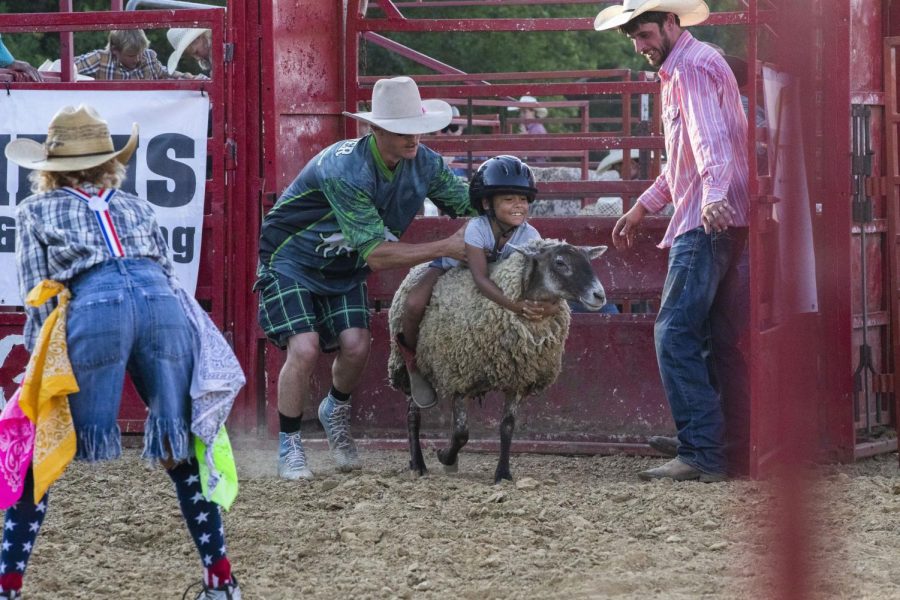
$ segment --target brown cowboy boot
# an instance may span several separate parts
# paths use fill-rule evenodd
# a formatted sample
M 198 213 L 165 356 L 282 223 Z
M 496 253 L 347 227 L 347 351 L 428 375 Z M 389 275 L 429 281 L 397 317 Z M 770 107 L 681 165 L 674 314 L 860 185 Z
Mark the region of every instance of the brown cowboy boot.
M 719 474 L 706 473 L 684 462 L 680 458 L 676 458 L 661 466 L 640 472 L 638 476 L 641 480 L 648 481 L 656 479 L 671 479 L 675 481 L 688 481 L 697 480 L 704 483 L 721 482 L 727 479 L 725 474 L 717 473 Z
M 673 458 L 677 456 L 679 442 L 677 437 L 661 436 L 650 436 L 647 441 L 648 445 L 665 456 Z

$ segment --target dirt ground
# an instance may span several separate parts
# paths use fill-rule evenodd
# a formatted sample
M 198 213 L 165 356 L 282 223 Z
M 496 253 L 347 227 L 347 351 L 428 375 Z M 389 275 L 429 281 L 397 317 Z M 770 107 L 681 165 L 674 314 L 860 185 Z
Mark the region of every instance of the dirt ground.
M 338 598 L 447 598 L 594 598 L 765 598 L 773 595 L 761 575 L 772 571 L 764 562 L 774 554 L 765 532 L 773 501 L 769 484 L 749 481 L 718 483 L 639 483 L 634 474 L 662 460 L 619 456 L 577 457 L 518 455 L 511 460 L 516 483 L 491 486 L 496 456 L 463 452 L 458 475 L 445 475 L 431 453 L 425 458 L 432 472 L 420 481 L 409 478 L 404 452 L 363 451 L 364 470 L 350 474 L 336 474 L 325 451 L 314 447 L 309 453 L 317 479 L 310 483 L 292 483 L 276 479 L 273 449 L 239 448 L 240 496 L 226 519 L 229 553 L 246 599 Z M 184 589 L 199 577 L 199 561 L 182 522 L 170 483 L 163 473 L 145 468 L 133 449 L 122 460 L 97 467 L 74 464 L 52 491 L 49 512 L 26 576 L 26 599 L 35 600 L 66 598 L 180 598 Z M 900 529 L 900 486 L 896 453 L 852 465 L 822 467 L 818 489 L 817 523 L 827 528 L 815 553 L 821 567 L 816 598 L 900 598 L 897 533 Z

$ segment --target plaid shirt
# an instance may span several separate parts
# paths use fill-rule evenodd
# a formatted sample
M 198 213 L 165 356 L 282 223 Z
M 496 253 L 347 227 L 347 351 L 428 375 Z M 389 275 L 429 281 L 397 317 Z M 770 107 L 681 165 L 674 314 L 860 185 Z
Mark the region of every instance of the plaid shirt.
M 98 80 L 151 80 L 175 78 L 194 79 L 194 75 L 177 72 L 168 73 L 167 69 L 157 58 L 156 52 L 147 48 L 141 55 L 138 65 L 133 69 L 127 69 L 121 65 L 108 49 L 99 49 L 87 53 L 75 58 L 74 63 L 79 74 L 93 77 Z
M 75 276 L 111 258 L 95 215 L 87 205 L 60 188 L 52 191 L 33 195 L 22 201 L 17 208 L 16 260 L 20 293 L 23 300 L 31 289 L 43 279 L 55 280 L 67 285 Z M 109 202 L 109 211 L 126 258 L 149 258 L 161 264 L 170 277 L 174 276 L 174 268 L 168 257 L 166 242 L 157 224 L 153 208 L 147 201 L 119 189 Z M 53 301 L 39 308 L 25 307 L 27 318 L 24 331 L 26 349 L 32 351 L 43 322 L 56 305 Z M 96 194 L 98 188 L 89 184 L 80 189 Z

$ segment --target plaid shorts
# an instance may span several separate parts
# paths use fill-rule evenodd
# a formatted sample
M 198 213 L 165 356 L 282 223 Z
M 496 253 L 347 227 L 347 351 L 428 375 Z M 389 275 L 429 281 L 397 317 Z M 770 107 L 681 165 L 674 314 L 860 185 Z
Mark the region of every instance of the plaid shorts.
M 323 352 L 333 352 L 339 348 L 339 333 L 348 328 L 369 328 L 369 312 L 367 306 L 367 288 L 365 282 L 361 282 L 356 288 L 344 294 L 325 296 L 313 293 L 295 280 L 270 269 L 262 268 L 253 289 L 260 291 L 258 321 L 268 339 L 283 349 L 287 347 L 288 339 L 298 333 L 315 332 L 319 333 L 319 343 Z

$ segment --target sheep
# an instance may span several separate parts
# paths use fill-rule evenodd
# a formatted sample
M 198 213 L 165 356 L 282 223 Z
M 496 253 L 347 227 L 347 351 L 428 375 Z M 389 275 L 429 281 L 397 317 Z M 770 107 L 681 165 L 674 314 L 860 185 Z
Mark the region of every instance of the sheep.
M 416 356 L 419 370 L 432 384 L 439 398 L 450 399 L 452 403 L 453 427 L 448 448 L 437 451 L 437 457 L 448 472 L 456 472 L 458 451 L 468 442 L 467 405 L 470 399 L 480 397 L 493 390 L 505 393 L 504 415 L 500 425 L 501 449 L 494 482 L 512 479 L 509 467 L 509 452 L 518 407 L 524 397 L 541 391 L 555 381 L 561 369 L 561 358 L 571 319 L 569 307 L 563 300 L 579 301 L 591 311 L 599 310 L 606 302 L 604 290 L 589 262 L 606 252 L 607 246 L 581 248 L 556 240 L 535 240 L 507 259 L 492 265 L 491 278 L 508 297 L 560 302 L 557 314 L 540 321 L 528 321 L 494 303 L 479 292 L 471 275 L 465 267 L 457 267 L 442 275 L 435 286 L 430 304 L 421 323 Z M 420 265 L 410 271 L 396 292 L 389 313 L 391 347 L 388 368 L 390 386 L 409 395 L 409 379 L 397 343 L 405 297 L 410 287 L 425 270 L 426 265 Z M 410 399 L 408 406 L 408 425 L 411 471 L 421 476 L 426 470 L 419 439 L 420 411 Z

